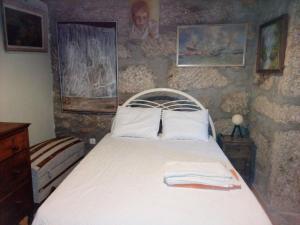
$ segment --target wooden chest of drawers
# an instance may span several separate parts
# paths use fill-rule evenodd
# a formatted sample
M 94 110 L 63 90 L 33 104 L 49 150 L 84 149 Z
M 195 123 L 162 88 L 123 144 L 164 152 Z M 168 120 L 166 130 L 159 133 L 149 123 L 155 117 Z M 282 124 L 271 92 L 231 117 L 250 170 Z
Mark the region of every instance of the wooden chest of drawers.
M 254 145 L 251 139 L 249 138 L 232 137 L 229 135 L 219 135 L 218 140 L 218 142 L 223 151 L 235 168 L 240 174 L 249 186 L 253 183 L 255 167 L 255 150 Z
M 31 172 L 29 151 L 28 130 L 29 124 L 13 123 L 4 123 L 0 122 L 0 225 L 17 225 L 21 219 L 25 217 L 25 216 L 32 217 L 33 201 L 32 193 Z

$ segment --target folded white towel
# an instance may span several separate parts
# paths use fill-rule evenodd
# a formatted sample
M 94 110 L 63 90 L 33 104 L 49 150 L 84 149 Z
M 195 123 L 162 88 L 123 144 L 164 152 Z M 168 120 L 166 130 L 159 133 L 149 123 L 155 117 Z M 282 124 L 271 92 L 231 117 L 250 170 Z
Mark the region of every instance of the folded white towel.
M 230 170 L 225 167 L 225 166 L 218 162 L 168 162 L 165 167 L 164 182 L 169 185 L 184 184 L 200 184 L 216 186 L 223 187 L 231 187 L 238 184 L 237 180 L 234 177 Z

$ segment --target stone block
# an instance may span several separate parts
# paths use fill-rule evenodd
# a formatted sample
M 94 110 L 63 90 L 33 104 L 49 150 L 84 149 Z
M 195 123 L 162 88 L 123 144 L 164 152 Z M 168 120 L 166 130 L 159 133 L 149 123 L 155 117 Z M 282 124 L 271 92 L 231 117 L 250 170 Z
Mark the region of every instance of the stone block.
M 258 112 L 272 119 L 276 122 L 281 123 L 287 123 L 291 122 L 300 123 L 300 106 L 284 104 L 280 104 L 273 102 L 269 101 L 268 97 L 262 96 L 258 96 L 254 101 L 254 109 Z
M 196 98 L 205 108 L 210 109 L 211 109 L 212 101 L 211 97 L 207 96 L 199 96 L 201 97 L 196 97 Z
M 260 88 L 264 90 L 270 90 L 272 89 L 275 78 L 272 76 L 270 77 L 265 78 L 263 82 L 259 85 Z
M 160 18 L 160 24 L 163 26 L 168 26 L 178 24 L 194 23 L 200 20 L 201 16 L 200 13 L 197 13 L 198 10 L 194 10 L 194 12 L 193 12 L 189 9 L 183 3 L 179 2 L 170 1 L 166 1 L 161 3 L 161 15 L 165 15 Z
M 118 57 L 121 58 L 128 59 L 126 58 L 131 58 L 132 56 L 132 55 L 129 49 L 128 48 L 127 49 L 125 45 L 121 44 L 119 44 L 118 47 Z
M 158 39 L 148 39 L 142 42 L 141 47 L 146 57 L 162 56 L 175 55 L 176 53 L 176 33 L 171 33 L 167 35 L 162 34 Z
M 274 87 L 274 83 L 275 79 L 274 76 L 266 76 L 266 77 L 260 74 L 256 73 L 254 73 L 253 84 L 254 84 L 260 88 L 260 89 L 265 90 L 267 91 L 272 89 Z
M 218 120 L 214 122 L 215 128 L 217 133 L 222 133 L 223 135 L 227 135 L 231 134 L 231 133 L 233 129 L 233 125 L 231 119 L 221 119 L 219 120 Z
M 270 217 L 273 224 L 274 225 L 296 225 L 300 223 L 300 213 L 298 214 L 283 213 L 276 211 L 272 211 L 270 212 L 269 213 Z
M 208 1 L 203 2 L 199 1 L 189 1 L 191 2 L 181 1 L 168 0 L 166 1 L 162 1 L 161 6 L 161 10 L 160 14 L 163 15 L 160 19 L 160 24 L 164 26 L 174 26 L 180 24 L 198 24 L 196 23 L 211 21 L 211 22 L 224 21 L 234 16 L 233 12 L 241 9 L 240 5 L 237 9 L 236 5 L 239 3 L 232 1 L 214 1 L 213 3 Z
M 119 91 L 122 93 L 135 93 L 140 92 L 144 90 L 150 89 L 155 87 L 154 75 L 153 73 L 147 66 L 143 65 L 133 65 L 128 67 L 123 71 L 122 71 L 119 77 Z
M 289 40 L 288 38 L 289 44 L 287 49 L 286 62 L 286 66 L 282 77 L 280 77 L 280 80 L 278 84 L 278 89 L 279 93 L 285 96 L 295 97 L 299 97 L 300 95 L 300 35 L 299 37 L 300 29 L 300 24 L 297 29 L 293 29 L 289 36 Z M 291 36 L 295 36 L 296 37 L 291 37 Z
M 268 190 L 269 184 L 269 174 L 262 173 L 257 167 L 255 171 L 254 183 L 254 187 L 260 198 L 263 202 L 264 204 L 268 204 L 269 200 L 269 194 Z
M 291 130 L 293 131 L 281 132 L 276 132 L 274 136 L 272 147 L 272 156 L 271 160 L 272 166 L 271 179 L 270 183 L 271 203 L 272 208 L 283 211 L 288 212 L 300 213 L 300 148 L 299 142 L 300 138 L 300 130 Z
M 271 152 L 271 141 L 266 138 L 259 130 L 257 127 L 255 127 L 251 129 L 251 137 L 253 140 L 256 146 L 256 166 L 260 171 L 261 172 L 265 174 L 269 174 L 271 166 L 271 160 L 270 162 Z
M 298 75 L 292 75 L 296 73 L 296 71 L 293 72 L 292 70 L 294 69 L 290 68 L 286 68 L 286 72 L 283 74 L 288 74 L 281 79 L 280 80 L 278 86 L 279 93 L 285 96 L 294 97 L 299 97 L 300 95 L 300 68 L 298 69 L 297 70 Z
M 224 112 L 228 112 L 234 114 L 241 114 L 245 115 L 249 112 L 248 105 L 248 95 L 246 92 L 242 91 L 238 91 L 236 92 L 230 93 L 226 95 L 222 98 L 221 108 Z
M 206 68 L 194 67 L 190 68 L 182 67 L 177 67 L 174 64 L 169 71 L 168 85 L 172 88 L 182 90 L 189 90 L 207 88 L 217 88 L 224 87 L 229 84 L 229 80 L 225 76 L 220 73 L 220 71 L 214 68 Z
M 288 36 L 286 53 L 285 66 L 284 73 L 280 80 L 278 85 L 278 89 L 279 93 L 285 96 L 296 97 L 300 97 L 300 34 L 300 5 L 299 1 L 293 1 L 290 5 L 290 19 Z

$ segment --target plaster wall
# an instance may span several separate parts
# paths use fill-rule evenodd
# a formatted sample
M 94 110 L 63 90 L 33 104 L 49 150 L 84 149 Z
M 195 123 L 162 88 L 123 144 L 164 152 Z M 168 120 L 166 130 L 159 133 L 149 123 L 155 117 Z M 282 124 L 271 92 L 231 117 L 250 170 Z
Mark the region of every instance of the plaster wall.
M 52 86 L 53 82 L 53 78 L 51 70 L 50 53 L 7 52 L 5 51 L 3 42 L 2 16 L 0 11 L 0 121 L 11 122 L 24 122 L 31 123 L 29 129 L 30 143 L 33 144 L 55 136 L 54 127 L 53 98 L 52 94 L 53 92 Z M 47 11 L 47 5 L 38 0 L 29 0 L 25 3 L 35 7 Z

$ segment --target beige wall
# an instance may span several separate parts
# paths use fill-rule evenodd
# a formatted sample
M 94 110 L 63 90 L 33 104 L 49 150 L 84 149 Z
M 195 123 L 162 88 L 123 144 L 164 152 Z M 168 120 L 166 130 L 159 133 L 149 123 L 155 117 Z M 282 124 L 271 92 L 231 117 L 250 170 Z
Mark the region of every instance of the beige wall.
M 48 138 L 54 137 L 53 101 L 52 96 L 52 76 L 50 62 L 50 57 L 49 53 L 22 53 L 24 52 L 9 53 L 5 52 L 3 44 L 3 36 L 2 21 L 0 21 L 0 121 L 25 122 L 32 123 L 29 129 L 30 143 L 33 144 Z

